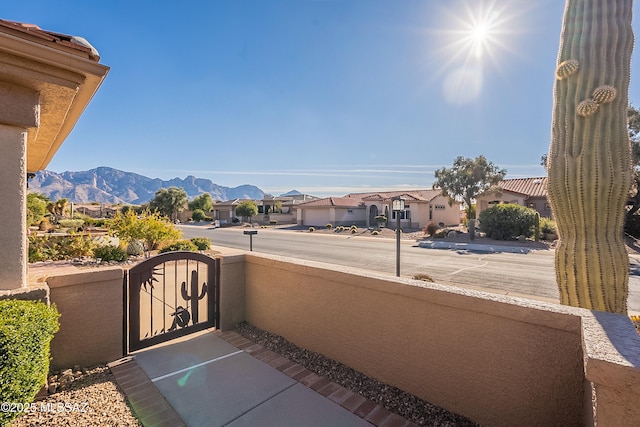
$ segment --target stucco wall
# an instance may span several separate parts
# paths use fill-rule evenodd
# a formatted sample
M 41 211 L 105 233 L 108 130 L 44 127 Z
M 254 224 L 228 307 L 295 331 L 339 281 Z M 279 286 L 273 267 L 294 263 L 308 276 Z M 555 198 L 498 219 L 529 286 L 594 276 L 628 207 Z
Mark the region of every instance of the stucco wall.
M 581 425 L 585 423 L 585 396 L 584 383 L 581 317 L 593 317 L 590 311 L 522 299 L 503 297 L 363 272 L 311 262 L 287 261 L 279 257 L 248 254 L 246 269 L 246 321 L 283 336 L 300 346 L 322 353 L 351 367 L 485 425 L 502 426 L 525 425 Z M 612 401 L 603 395 L 601 405 L 604 411 Z M 628 368 L 637 374 L 639 365 Z M 620 385 L 614 381 L 613 389 Z
M 74 365 L 89 366 L 112 361 L 122 357 L 123 343 L 123 271 L 121 268 L 93 269 L 49 277 L 46 280 L 50 288 L 50 302 L 55 303 L 60 314 L 60 329 L 51 342 L 52 369 L 66 368 Z

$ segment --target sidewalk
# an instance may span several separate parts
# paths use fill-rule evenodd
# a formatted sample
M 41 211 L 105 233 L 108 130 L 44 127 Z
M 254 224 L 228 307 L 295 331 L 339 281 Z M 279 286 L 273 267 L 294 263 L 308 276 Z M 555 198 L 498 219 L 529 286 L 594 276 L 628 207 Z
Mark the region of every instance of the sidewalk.
M 133 356 L 108 365 L 139 419 L 145 426 L 249 426 L 262 425 L 285 426 L 410 426 L 415 425 L 369 400 L 309 371 L 303 367 L 233 332 L 206 331 L 136 352 Z

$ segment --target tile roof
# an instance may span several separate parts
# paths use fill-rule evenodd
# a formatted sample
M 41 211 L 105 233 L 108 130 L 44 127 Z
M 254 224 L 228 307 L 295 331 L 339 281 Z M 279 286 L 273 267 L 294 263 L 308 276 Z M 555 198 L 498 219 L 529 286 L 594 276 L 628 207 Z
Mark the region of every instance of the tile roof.
M 535 178 L 530 178 L 508 179 L 500 182 L 497 187 L 503 191 L 507 191 L 524 195 L 531 197 L 547 197 L 547 177 L 537 177 Z
M 6 33 L 27 40 L 31 39 L 35 42 L 76 55 L 81 56 L 99 63 L 100 56 L 97 50 L 85 39 L 81 37 L 68 35 L 44 30 L 34 24 L 23 23 L 5 20 L 0 19 L 0 32 Z
M 365 201 L 389 201 L 391 198 L 400 196 L 413 201 L 430 201 L 441 194 L 441 190 L 432 190 L 425 189 L 421 190 L 406 190 L 402 191 L 380 192 L 358 193 L 350 193 L 343 197 L 348 198 L 352 198 Z

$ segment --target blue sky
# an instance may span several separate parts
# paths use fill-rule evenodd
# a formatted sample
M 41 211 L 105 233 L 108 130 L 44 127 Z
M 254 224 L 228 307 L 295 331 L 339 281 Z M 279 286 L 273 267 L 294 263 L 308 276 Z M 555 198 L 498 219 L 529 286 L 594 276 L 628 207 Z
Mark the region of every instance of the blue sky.
M 393 0 L 115 1 L 21 1 L 3 3 L 1 18 L 37 24 L 43 29 L 86 37 L 101 54 L 101 62 L 112 69 L 76 127 L 47 168 L 53 171 L 82 171 L 103 165 L 164 179 L 194 175 L 227 186 L 253 184 L 275 195 L 294 189 L 318 196 L 342 195 L 348 192 L 432 187 L 435 169 L 452 164 L 456 156 L 474 157 L 481 155 L 508 171 L 507 178 L 545 175 L 538 162 L 549 147 L 553 82 L 564 4 L 562 0 Z M 640 106 L 639 73 L 632 65 L 630 101 Z

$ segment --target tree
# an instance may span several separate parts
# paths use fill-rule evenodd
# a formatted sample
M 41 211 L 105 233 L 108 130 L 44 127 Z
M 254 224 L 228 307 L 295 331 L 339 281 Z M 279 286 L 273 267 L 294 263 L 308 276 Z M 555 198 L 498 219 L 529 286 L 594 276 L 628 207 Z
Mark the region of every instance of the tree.
M 171 187 L 167 189 L 162 188 L 157 191 L 154 198 L 149 203 L 150 208 L 157 211 L 173 220 L 177 219 L 177 213 L 184 211 L 187 204 L 187 195 L 184 189 L 175 187 Z
M 248 200 L 241 203 L 241 204 L 236 207 L 236 214 L 244 218 L 249 218 L 250 222 L 252 217 L 258 214 L 258 209 L 257 205 L 254 201 Z
M 47 209 L 51 214 L 55 222 L 56 221 L 61 218 L 63 218 L 67 209 L 68 199 L 62 198 L 54 202 L 49 202 L 47 205 Z
M 632 182 L 632 188 L 629 200 L 630 207 L 626 213 L 625 220 L 625 230 L 636 237 L 640 237 L 640 224 L 637 224 L 640 220 L 637 215 L 640 210 L 640 111 L 630 104 L 627 110 L 628 126 L 628 130 L 629 138 L 631 143 L 634 171 Z
M 212 211 L 214 206 L 214 203 L 209 193 L 204 193 L 195 197 L 192 201 L 188 203 L 189 210 L 194 211 L 199 209 L 206 213 Z
M 455 159 L 452 168 L 442 168 L 435 171 L 436 182 L 432 185 L 434 189 L 440 189 L 443 195 L 449 198 L 451 204 L 456 200 L 462 200 L 465 205 L 467 213 L 467 218 L 471 218 L 472 202 L 477 196 L 502 180 L 506 174 L 506 169 L 500 169 L 481 155 L 475 159 L 467 158 L 460 156 Z
M 45 195 L 37 193 L 29 193 L 27 196 L 27 225 L 34 225 L 40 223 L 44 217 L 47 211 L 47 206 L 50 201 L 48 197 Z

